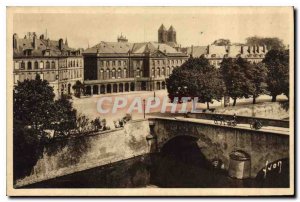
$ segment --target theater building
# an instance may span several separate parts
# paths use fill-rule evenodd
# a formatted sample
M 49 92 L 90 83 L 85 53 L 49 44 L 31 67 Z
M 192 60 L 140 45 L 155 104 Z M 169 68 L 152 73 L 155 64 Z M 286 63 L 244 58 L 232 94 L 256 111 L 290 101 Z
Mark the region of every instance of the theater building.
M 84 61 L 84 82 L 87 94 L 100 94 L 124 92 L 137 91 L 148 91 L 166 89 L 166 84 L 165 79 L 168 78 L 174 69 L 179 67 L 188 59 L 188 55 L 178 51 L 172 47 L 164 43 L 153 42 L 133 43 L 129 43 L 125 37 L 122 36 L 118 38 L 118 42 L 102 42 L 88 49 L 83 53 Z
M 74 49 L 69 47 L 66 39 L 65 43 L 62 38 L 57 41 L 49 39 L 43 35 L 37 36 L 35 32 L 30 32 L 20 39 L 17 34 L 13 34 L 13 69 L 14 85 L 17 85 L 18 81 L 22 82 L 26 79 L 35 79 L 37 74 L 39 74 L 41 79 L 47 80 L 52 87 L 56 96 L 63 94 L 72 94 L 73 91 L 72 87 L 77 80 L 83 82 L 83 65 L 82 49 Z

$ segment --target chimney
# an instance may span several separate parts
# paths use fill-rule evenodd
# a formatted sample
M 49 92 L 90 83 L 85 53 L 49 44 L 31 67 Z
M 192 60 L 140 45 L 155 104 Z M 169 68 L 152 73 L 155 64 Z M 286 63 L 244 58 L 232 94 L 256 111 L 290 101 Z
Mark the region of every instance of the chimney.
M 59 39 L 59 49 L 62 50 L 63 48 L 63 39 Z
M 37 38 L 36 40 L 37 37 L 34 33 L 33 38 L 33 49 L 36 49 L 37 47 Z
M 241 46 L 241 54 L 245 53 L 244 52 L 244 46 Z
M 210 46 L 208 44 L 207 49 L 207 54 L 210 54 Z
M 17 49 L 18 47 L 18 36 L 15 32 L 15 34 L 13 34 L 13 49 Z

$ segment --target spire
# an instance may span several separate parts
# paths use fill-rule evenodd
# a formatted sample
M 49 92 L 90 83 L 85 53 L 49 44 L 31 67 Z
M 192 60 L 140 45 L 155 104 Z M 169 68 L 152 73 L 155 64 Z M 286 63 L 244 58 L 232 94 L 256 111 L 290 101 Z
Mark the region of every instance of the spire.
M 66 36 L 65 45 L 66 46 L 68 46 L 68 43 L 67 38 Z
M 176 31 L 172 25 L 171 25 L 168 31 L 171 31 L 176 32 Z
M 166 31 L 166 29 L 164 25 L 162 24 L 159 29 L 160 30 Z

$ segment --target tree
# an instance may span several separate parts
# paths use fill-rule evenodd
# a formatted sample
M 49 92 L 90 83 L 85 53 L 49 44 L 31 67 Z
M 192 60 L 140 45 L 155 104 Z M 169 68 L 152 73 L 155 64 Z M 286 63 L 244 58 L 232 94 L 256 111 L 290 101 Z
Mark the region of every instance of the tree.
M 268 70 L 268 73 L 266 82 L 268 86 L 267 89 L 272 97 L 272 101 L 275 102 L 276 100 L 277 95 L 279 95 L 283 93 L 289 98 L 289 50 L 270 50 L 266 55 L 263 61 L 263 62 L 266 66 Z
M 228 58 L 224 58 L 221 64 L 220 71 L 221 74 L 226 88 L 225 93 L 226 95 L 230 97 L 234 100 L 233 105 L 234 107 L 236 104 L 236 100 L 239 98 L 248 97 L 248 92 L 249 86 L 250 84 L 249 79 L 247 76 L 249 75 L 247 67 L 249 67 L 248 62 L 241 58 L 236 59 Z
M 215 40 L 212 44 L 212 45 L 221 46 L 226 46 L 231 44 L 230 40 L 228 39 L 217 39 L 219 40 Z
M 267 76 L 267 69 L 264 63 L 258 63 L 256 64 L 251 64 L 251 68 L 250 69 L 251 73 L 250 77 L 251 85 L 249 88 L 249 92 L 251 96 L 252 94 L 253 100 L 253 104 L 257 103 L 256 102 L 256 98 L 261 94 L 264 94 L 268 92 L 266 90 L 267 86 L 266 82 Z
M 246 45 L 254 46 L 255 45 L 263 46 L 266 45 L 268 49 L 284 50 L 284 45 L 282 40 L 276 37 L 270 38 L 272 37 L 263 37 L 253 36 L 251 37 L 246 38 Z
M 85 88 L 84 89 L 84 84 L 82 84 L 78 79 L 76 82 L 72 87 L 75 92 L 76 93 L 74 93 L 76 97 L 80 98 L 81 96 L 82 93 L 83 95 Z
M 68 135 L 69 131 L 76 128 L 76 111 L 73 107 L 71 101 L 70 102 L 71 97 L 67 95 L 62 95 L 61 98 L 55 101 L 54 106 L 56 112 L 54 116 L 55 116 L 55 124 L 54 128 L 57 133 L 55 133 L 59 136 L 64 136 Z
M 45 145 L 53 138 L 45 131 L 50 130 L 54 130 L 58 131 L 58 134 L 68 134 L 67 131 L 76 126 L 76 110 L 73 109 L 70 101 L 70 97 L 63 96 L 58 100 L 54 100 L 55 96 L 52 88 L 47 81 L 41 80 L 39 75 L 37 75 L 35 80 L 25 80 L 22 82 L 18 82 L 18 85 L 14 87 L 13 98 L 13 127 L 14 173 L 14 180 L 29 174 L 32 168 L 43 153 Z
M 46 80 L 41 80 L 39 75 L 37 75 L 35 80 L 29 80 L 27 79 L 22 82 L 18 82 L 18 84 L 14 89 L 13 97 L 14 101 L 13 107 L 14 119 L 21 121 L 25 125 L 30 125 L 36 129 L 41 128 L 39 129 L 44 129 L 48 128 L 53 118 L 55 112 L 54 107 L 54 99 L 55 95 L 52 88 Z
M 181 102 L 183 97 L 190 97 L 192 101 L 197 97 L 199 102 L 203 103 L 207 102 L 207 108 L 209 108 L 209 103 L 211 103 L 214 99 L 219 101 L 222 97 L 223 91 L 224 86 L 218 70 L 214 66 L 210 65 L 208 60 L 203 56 L 199 58 L 191 58 L 186 62 L 179 68 L 174 69 L 173 72 L 167 80 L 166 79 L 168 94 L 169 98 L 173 101 L 176 96 Z

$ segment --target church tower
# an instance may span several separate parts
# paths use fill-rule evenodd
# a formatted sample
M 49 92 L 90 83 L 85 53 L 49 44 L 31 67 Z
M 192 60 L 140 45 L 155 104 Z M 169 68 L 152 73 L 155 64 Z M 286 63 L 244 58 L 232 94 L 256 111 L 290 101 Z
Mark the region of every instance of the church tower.
M 171 25 L 168 31 L 168 42 L 172 42 L 177 43 L 176 38 L 176 32 L 173 26 Z
M 160 43 L 164 43 L 168 42 L 168 32 L 164 26 L 163 24 L 162 24 L 159 29 L 158 32 L 158 42 Z

